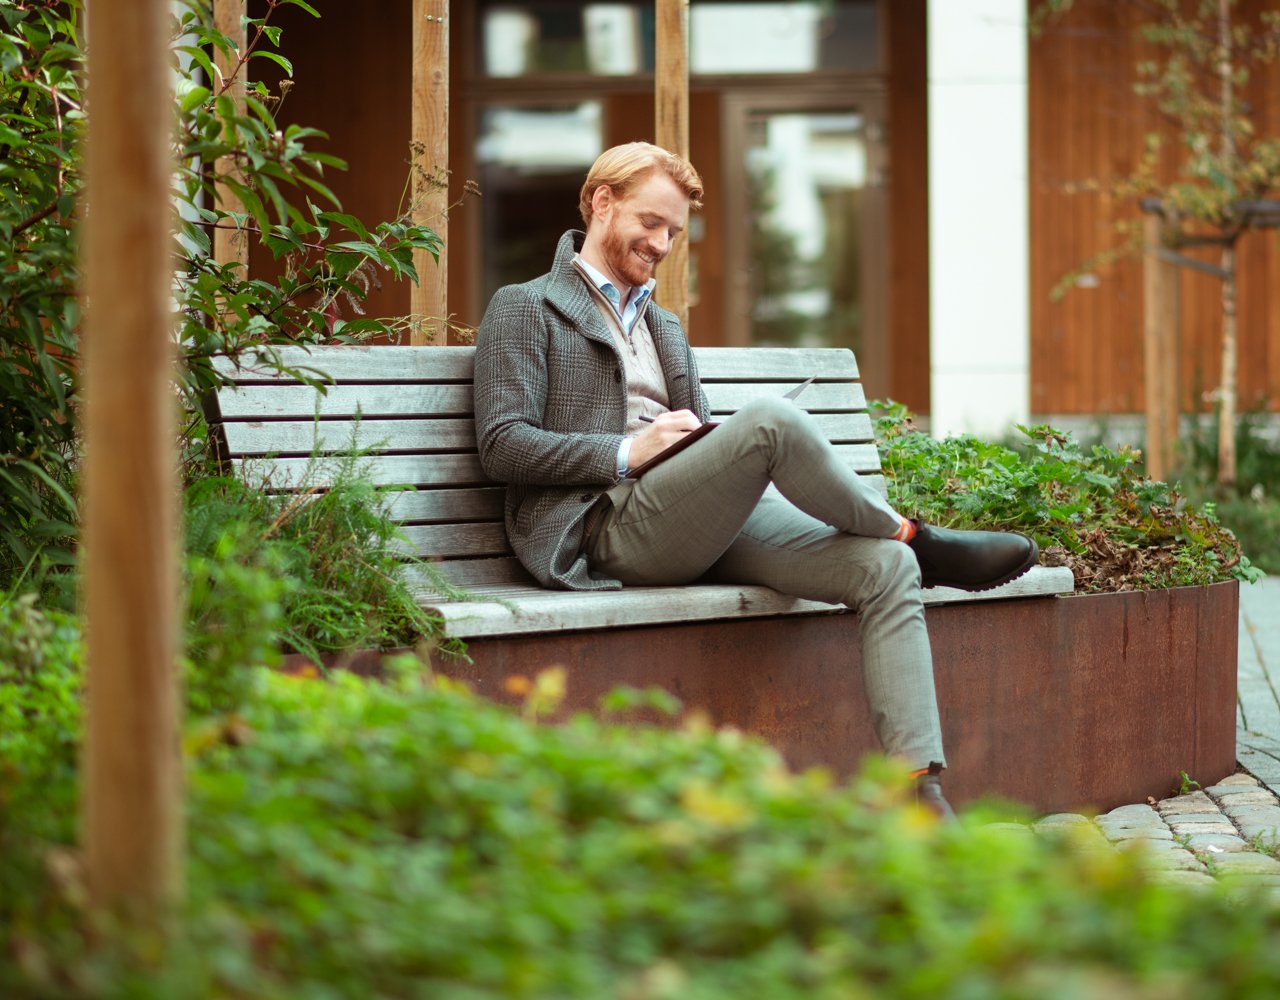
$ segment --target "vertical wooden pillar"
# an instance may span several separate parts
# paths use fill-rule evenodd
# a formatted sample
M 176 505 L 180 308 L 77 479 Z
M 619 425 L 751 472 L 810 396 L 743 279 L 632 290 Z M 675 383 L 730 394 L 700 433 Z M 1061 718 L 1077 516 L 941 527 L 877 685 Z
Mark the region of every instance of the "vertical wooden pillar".
M 247 34 L 244 22 L 246 11 L 246 0 L 213 0 L 214 28 L 234 41 L 237 54 L 243 54 L 247 45 Z M 248 255 L 248 243 L 244 232 L 223 228 L 228 223 L 223 223 L 215 230 L 213 244 L 214 259 L 221 265 L 239 261 L 244 267 L 241 276 L 247 275 Z M 218 209 L 230 212 L 243 212 L 243 204 L 224 184 L 218 183 L 215 187 L 215 204 Z M 226 93 L 236 102 L 238 114 L 244 111 L 245 80 L 243 69 Z M 236 58 L 228 58 L 219 50 L 215 50 L 214 63 L 225 82 L 237 68 Z M 235 163 L 228 159 L 215 165 L 219 174 L 235 169 Z M 210 81 L 215 90 L 223 84 L 219 81 Z
M 1145 405 L 1146 411 L 1146 464 L 1148 474 L 1155 479 L 1165 480 L 1171 475 L 1174 466 L 1179 428 L 1180 277 L 1177 265 L 1159 258 L 1158 251 L 1171 248 L 1172 226 L 1161 214 L 1149 213 L 1144 218 L 1143 292 Z
M 88 676 L 82 800 L 83 835 L 91 894 L 98 903 L 156 916 L 180 892 L 181 783 L 176 612 L 176 405 L 174 391 L 170 252 L 172 83 L 167 50 L 168 0 L 94 0 L 89 6 L 87 200 L 84 264 L 86 301 L 83 514 Z
M 420 282 L 411 290 L 411 312 L 416 320 L 409 337 L 413 345 L 445 344 L 447 339 L 447 267 L 449 186 L 449 0 L 412 0 L 412 116 L 411 133 L 413 172 L 413 222 L 433 228 L 444 243 L 438 265 L 427 251 L 415 251 L 414 263 Z
M 687 159 L 690 155 L 689 138 L 688 55 L 688 0 L 657 0 L 656 16 L 655 83 L 655 143 Z M 675 245 L 660 269 L 655 299 L 664 307 L 675 313 L 687 330 L 689 301 L 688 237 L 686 233 Z

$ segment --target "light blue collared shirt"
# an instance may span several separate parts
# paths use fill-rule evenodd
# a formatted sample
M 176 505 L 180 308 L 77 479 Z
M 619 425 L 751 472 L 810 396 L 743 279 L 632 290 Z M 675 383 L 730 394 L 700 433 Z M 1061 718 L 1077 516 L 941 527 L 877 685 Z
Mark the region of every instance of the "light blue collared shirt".
M 636 321 L 642 312 L 656 284 L 656 280 L 652 278 L 643 285 L 633 289 L 630 299 L 624 308 L 621 302 L 619 290 L 604 274 L 590 264 L 579 254 L 576 259 L 583 269 L 612 305 L 620 320 L 624 331 L 629 335 Z

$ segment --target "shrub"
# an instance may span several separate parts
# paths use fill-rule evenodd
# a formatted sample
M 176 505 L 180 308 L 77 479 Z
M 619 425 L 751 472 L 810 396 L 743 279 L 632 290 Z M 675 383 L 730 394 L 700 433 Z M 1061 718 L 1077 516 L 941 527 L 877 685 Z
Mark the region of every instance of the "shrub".
M 1144 477 L 1136 450 L 1095 445 L 1087 452 L 1068 435 L 1045 425 L 1017 428 L 1025 439 L 1021 451 L 966 435 L 935 440 L 915 429 L 904 406 L 893 403 L 876 403 L 880 452 L 891 499 L 904 514 L 947 527 L 1022 531 L 1036 537 L 1045 563 L 1071 566 L 1078 591 L 1090 592 L 1202 585 L 1233 578 L 1252 580 L 1262 575 L 1243 553 L 1234 535 L 1219 523 L 1212 503 L 1197 508 L 1173 486 Z
M 0 928 L 0 942 L 18 962 L 0 965 L 0 990 L 8 997 L 575 997 L 1126 996 L 1265 997 L 1280 987 L 1280 915 L 1253 900 L 1149 884 L 1119 852 L 1089 852 L 971 821 L 944 829 L 903 801 L 904 778 L 880 764 L 843 788 L 818 773 L 788 774 L 764 744 L 690 720 L 681 731 L 606 725 L 581 716 L 562 726 L 539 726 L 399 662 L 384 685 L 345 675 L 325 684 L 265 673 L 235 730 L 205 721 L 189 732 L 189 879 L 182 928 L 162 960 L 153 941 L 111 945 L 78 908 L 75 878 L 21 900 L 18 920 Z
M 312 459 L 295 493 L 272 492 L 269 479 L 222 477 L 195 482 L 187 491 L 186 533 L 195 635 L 193 654 L 225 664 L 225 673 L 245 664 L 275 662 L 266 646 L 282 643 L 318 661 L 324 653 L 429 643 L 452 655 L 463 652 L 459 641 L 441 639 L 439 622 L 420 609 L 400 573 L 406 545 L 401 530 L 386 514 L 390 494 L 373 486 L 361 473 L 360 454 Z M 272 626 L 261 636 L 237 626 L 247 602 L 271 610 Z M 211 663 L 203 664 L 202 676 L 213 676 Z

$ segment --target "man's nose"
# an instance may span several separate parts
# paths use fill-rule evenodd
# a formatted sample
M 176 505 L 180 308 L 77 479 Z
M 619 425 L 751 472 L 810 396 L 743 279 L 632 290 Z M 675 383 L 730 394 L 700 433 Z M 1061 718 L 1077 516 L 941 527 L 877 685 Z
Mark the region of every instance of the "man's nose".
M 664 231 L 650 236 L 649 243 L 653 252 L 658 255 L 665 255 L 669 248 L 671 241 L 669 234 Z

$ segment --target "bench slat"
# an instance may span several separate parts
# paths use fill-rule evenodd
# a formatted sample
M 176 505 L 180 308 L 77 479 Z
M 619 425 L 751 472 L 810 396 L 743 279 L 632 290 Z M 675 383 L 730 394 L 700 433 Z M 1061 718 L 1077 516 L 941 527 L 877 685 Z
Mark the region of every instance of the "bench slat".
M 334 380 L 338 383 L 403 383 L 453 381 L 472 382 L 474 367 L 474 348 L 465 346 L 441 346 L 425 351 L 418 346 L 315 346 L 309 349 L 284 347 L 277 349 L 282 362 L 289 366 L 337 373 Z M 217 359 L 214 366 L 240 384 L 276 382 L 268 368 L 255 368 L 251 365 L 238 368 L 229 359 Z
M 733 380 L 760 381 L 764 379 L 797 382 L 814 375 L 852 380 L 860 378 L 853 352 L 838 348 L 775 348 L 753 347 L 745 348 L 706 347 L 693 349 L 702 380 Z
M 222 393 L 218 402 L 226 425 L 247 420 L 274 420 L 349 417 L 359 413 L 366 419 L 382 417 L 470 417 L 473 412 L 473 392 L 470 383 L 395 385 L 330 385 L 325 393 L 303 384 L 247 385 Z M 861 384 L 849 382 L 817 382 L 806 389 L 797 403 L 810 411 L 866 411 L 866 400 Z M 799 383 L 747 382 L 703 383 L 712 411 L 719 415 L 734 412 L 751 399 L 786 393 L 787 386 Z
M 511 555 L 503 522 L 474 523 L 401 526 L 409 546 L 397 543 L 394 547 L 399 554 L 421 557 L 439 557 L 446 559 L 461 557 L 487 557 Z
M 380 452 L 443 451 L 469 451 L 477 448 L 473 421 L 469 419 L 444 418 L 425 420 L 389 420 L 363 419 L 359 421 L 287 421 L 227 423 L 224 427 L 228 443 L 233 453 L 243 455 L 309 455 L 314 450 L 324 452 L 345 452 L 353 449 Z M 815 419 L 827 439 L 841 444 L 869 442 L 872 438 L 871 420 L 864 414 L 816 414 Z
M 414 347 L 388 346 L 325 346 L 309 348 L 279 348 L 279 355 L 286 365 L 326 370 L 326 362 L 334 358 L 334 366 L 340 373 L 337 382 L 387 382 L 394 383 L 452 381 L 471 381 L 474 369 L 474 347 L 432 347 L 429 353 Z M 693 349 L 703 380 L 798 381 L 820 372 L 827 377 L 858 379 L 857 361 L 851 352 L 837 348 L 745 348 L 707 347 Z M 217 359 L 214 365 L 237 381 L 244 383 L 272 381 L 268 370 L 253 371 L 251 367 L 238 369 L 229 359 Z
M 476 587 L 493 586 L 505 587 L 509 586 L 538 588 L 531 576 L 513 555 L 508 557 L 450 560 L 431 563 L 431 568 L 455 586 L 473 591 Z M 438 589 L 422 564 L 407 564 L 404 568 L 405 577 L 411 587 L 419 594 L 430 594 L 438 596 Z
M 314 387 L 300 384 L 246 385 L 221 394 L 219 404 L 223 417 L 227 422 L 258 419 L 313 419 L 317 414 L 324 418 L 353 416 L 358 412 L 367 418 L 385 416 L 406 417 L 427 415 L 445 417 L 470 417 L 474 411 L 472 384 L 468 383 L 395 385 L 330 385 L 323 394 Z
M 473 453 L 426 455 L 381 455 L 362 464 L 369 481 L 378 486 L 452 487 L 488 485 L 492 482 L 484 475 L 478 456 Z M 309 457 L 254 457 L 236 461 L 236 466 L 245 465 L 250 481 L 257 481 L 264 476 L 268 477 L 267 488 L 279 490 L 328 485 L 332 480 L 332 465 L 322 460 L 314 463 Z M 870 444 L 836 444 L 834 450 L 860 474 L 878 473 L 880 468 L 876 447 Z M 311 465 L 313 475 L 305 477 Z
M 425 522 L 456 522 L 494 520 L 502 520 L 504 513 L 505 487 L 496 484 L 487 487 L 385 492 L 388 516 L 401 523 Z
M 426 610 L 444 620 L 447 635 L 462 638 L 637 625 L 843 611 L 843 607 L 789 597 L 765 587 L 738 585 L 702 585 L 683 587 L 625 588 L 621 590 L 589 593 L 546 590 L 535 586 L 473 586 L 474 601 L 436 601 L 428 591 L 418 594 Z M 932 588 L 923 592 L 925 605 L 1072 593 L 1074 580 L 1068 567 L 1036 567 L 1023 577 L 1000 588 L 977 594 L 945 588 Z

